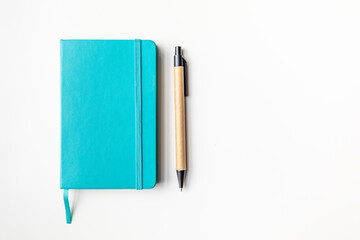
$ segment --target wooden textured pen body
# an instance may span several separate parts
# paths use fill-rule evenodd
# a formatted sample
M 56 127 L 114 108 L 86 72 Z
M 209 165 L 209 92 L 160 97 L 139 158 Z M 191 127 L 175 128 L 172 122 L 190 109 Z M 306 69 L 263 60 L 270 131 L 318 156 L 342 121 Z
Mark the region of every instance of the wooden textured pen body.
M 176 149 L 176 170 L 186 170 L 186 141 L 185 118 L 185 105 L 184 82 L 184 66 L 175 66 L 174 69 L 174 87 L 175 93 L 174 91 L 175 99 L 175 127 Z

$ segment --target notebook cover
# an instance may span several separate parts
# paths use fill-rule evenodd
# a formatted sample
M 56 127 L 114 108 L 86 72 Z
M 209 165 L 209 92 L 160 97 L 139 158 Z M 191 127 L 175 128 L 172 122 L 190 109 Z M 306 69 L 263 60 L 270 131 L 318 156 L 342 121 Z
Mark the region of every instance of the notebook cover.
M 60 184 L 62 189 L 132 189 L 137 188 L 137 173 L 135 157 L 137 145 L 135 137 L 135 85 L 136 57 L 134 53 L 135 45 L 135 40 L 61 40 L 61 175 Z M 154 42 L 149 40 L 140 40 L 141 75 L 141 93 L 142 163 L 142 188 L 146 189 L 154 187 L 156 180 L 156 47 Z

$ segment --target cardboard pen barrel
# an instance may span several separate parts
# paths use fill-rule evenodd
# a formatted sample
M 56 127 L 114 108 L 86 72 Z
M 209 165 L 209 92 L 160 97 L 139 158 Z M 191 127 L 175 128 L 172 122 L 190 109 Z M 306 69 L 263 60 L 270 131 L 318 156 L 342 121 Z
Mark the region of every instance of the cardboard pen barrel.
M 185 119 L 185 105 L 184 82 L 184 66 L 175 66 L 174 69 L 174 86 L 175 94 L 174 92 L 175 98 L 175 121 L 176 155 L 176 170 L 186 170 L 186 142 Z

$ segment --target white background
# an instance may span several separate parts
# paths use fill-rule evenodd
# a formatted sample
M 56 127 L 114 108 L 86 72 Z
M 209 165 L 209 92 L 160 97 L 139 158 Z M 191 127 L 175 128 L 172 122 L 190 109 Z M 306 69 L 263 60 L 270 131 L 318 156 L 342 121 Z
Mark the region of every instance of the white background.
M 360 239 L 360 2 L 347 0 L 259 1 L 197 1 L 193 0 L 173 1 L 166 0 L 92 1 L 27 1 L 1 0 L 0 6 L 0 239 L 222 239 L 274 239 L 278 240 L 299 239 Z M 65 214 L 59 182 L 60 150 L 60 95 L 59 42 L 60 38 L 105 39 L 153 39 L 158 46 L 159 144 L 159 182 L 153 190 L 103 190 L 71 191 L 73 218 L 72 225 L 65 224 Z M 175 45 L 181 45 L 189 65 L 188 129 L 189 137 L 189 173 L 184 191 L 180 194 L 177 184 L 175 169 L 173 73 L 173 55 Z

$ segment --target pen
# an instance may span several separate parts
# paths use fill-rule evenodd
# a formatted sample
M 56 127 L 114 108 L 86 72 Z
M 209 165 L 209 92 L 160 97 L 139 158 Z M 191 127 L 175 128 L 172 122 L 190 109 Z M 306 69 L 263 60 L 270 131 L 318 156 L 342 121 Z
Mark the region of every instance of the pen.
M 185 70 L 186 66 L 186 62 L 182 56 L 181 46 L 175 47 L 174 66 L 174 76 L 175 114 L 175 129 L 176 151 L 176 169 L 179 187 L 181 192 L 182 191 L 186 170 L 186 142 L 185 119 L 185 96 L 187 95 L 186 82 L 186 75 Z

